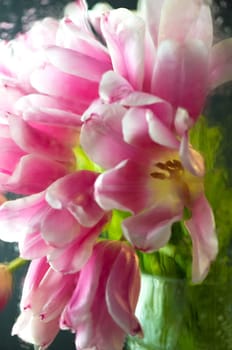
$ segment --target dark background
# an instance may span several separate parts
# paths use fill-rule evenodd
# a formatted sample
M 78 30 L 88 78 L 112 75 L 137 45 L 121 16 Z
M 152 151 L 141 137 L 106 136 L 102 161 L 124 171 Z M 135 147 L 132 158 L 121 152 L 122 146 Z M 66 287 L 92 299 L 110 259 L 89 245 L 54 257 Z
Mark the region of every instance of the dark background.
M 13 38 L 18 33 L 26 30 L 34 20 L 43 18 L 47 16 L 58 17 L 62 17 L 63 7 L 70 1 L 64 0 L 60 1 L 54 0 L 0 0 L 0 38 L 7 39 Z M 23 268 L 14 275 L 14 292 L 10 302 L 5 309 L 0 314 L 0 350 L 7 350 L 34 349 L 30 345 L 25 344 L 16 337 L 10 336 L 12 326 L 18 313 L 18 306 L 23 278 L 26 268 Z M 205 112 L 213 122 L 218 122 L 218 116 L 224 116 L 228 126 L 227 132 L 224 136 L 230 140 L 231 145 L 232 109 L 232 93 L 231 84 L 219 89 L 209 98 L 207 107 Z M 213 11 L 215 23 L 215 34 L 216 38 L 224 38 L 232 35 L 232 0 L 223 1 L 219 0 L 214 1 Z M 75 350 L 73 339 L 73 335 L 68 332 L 61 332 L 54 342 L 49 348 L 51 350 L 57 350 L 62 349 Z M 0 262 L 9 261 L 17 256 L 17 249 L 14 245 L 0 242 Z M 114 7 L 120 7 L 135 8 L 137 1 L 133 0 L 107 1 Z M 231 147 L 226 157 L 228 164 L 231 164 Z M 7 29 L 1 28 L 3 23 L 11 24 L 11 28 Z M 89 7 L 93 6 L 97 1 L 88 0 Z

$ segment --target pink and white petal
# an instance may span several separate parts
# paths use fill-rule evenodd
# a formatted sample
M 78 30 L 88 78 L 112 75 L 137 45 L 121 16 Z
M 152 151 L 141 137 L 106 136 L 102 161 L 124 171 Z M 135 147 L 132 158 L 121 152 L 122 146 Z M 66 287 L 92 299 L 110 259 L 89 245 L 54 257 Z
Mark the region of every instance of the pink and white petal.
M 10 136 L 5 138 L 3 134 L 3 137 L 0 137 L 0 165 L 1 173 L 4 173 L 9 175 L 14 171 L 17 164 L 20 160 L 26 153 L 12 140 Z M 4 134 L 5 129 L 4 127 L 3 129 L 1 124 L 2 131 Z
M 45 350 L 52 342 L 55 338 L 59 331 L 59 318 L 55 319 L 49 322 L 45 322 L 41 320 L 39 316 L 33 316 L 32 311 L 29 309 L 21 313 L 13 327 L 12 331 L 12 335 L 17 335 L 23 340 L 38 346 L 41 350 Z
M 99 88 L 99 93 L 100 97 L 104 102 L 108 103 L 112 103 L 118 101 L 119 101 L 124 98 L 133 91 L 132 87 L 126 79 L 117 73 L 113 71 L 107 71 L 102 77 Z
M 187 109 L 191 117 L 197 118 L 199 115 L 202 109 L 208 89 L 209 80 L 208 61 L 209 52 L 200 40 L 195 40 L 189 41 L 183 46 L 179 45 L 178 43 L 167 39 L 160 44 L 157 53 L 157 58 L 153 73 L 152 84 L 152 92 L 156 95 L 168 101 L 176 108 L 181 107 Z
M 125 236 L 130 243 L 136 248 L 143 251 L 148 252 L 152 252 L 157 250 L 165 245 L 169 241 L 171 234 L 171 227 L 174 222 L 181 220 L 183 208 L 181 203 L 175 202 L 168 205 L 161 204 L 151 208 L 143 212 L 125 219 L 122 224 L 123 231 Z
M 110 62 L 105 62 L 100 60 L 96 57 L 92 57 L 88 55 L 78 52 L 74 50 L 55 46 L 52 47 L 50 47 L 46 50 L 46 54 L 51 64 L 52 64 L 60 70 L 71 75 L 77 76 L 91 81 L 98 82 L 101 78 L 103 73 L 111 69 L 112 67 Z
M 47 255 L 51 249 L 47 243 L 45 242 L 40 233 L 41 232 L 35 232 L 33 233 L 25 234 L 24 239 L 21 238 L 19 241 L 19 249 L 20 255 L 22 258 L 31 260 L 39 258 Z
M 117 325 L 109 314 L 105 303 L 101 303 L 99 307 L 99 301 L 95 301 L 94 310 L 94 314 L 89 317 L 86 321 L 79 325 L 76 334 L 76 339 L 75 343 L 78 350 L 93 350 L 97 349 L 106 350 L 117 350 L 122 349 L 125 341 L 126 335 L 120 326 Z
M 158 39 L 159 43 L 164 40 L 169 39 L 174 40 L 180 43 L 180 44 L 184 43 L 190 32 L 193 26 L 194 28 L 200 14 L 202 3 L 203 5 L 203 0 L 188 0 L 190 1 L 182 0 L 165 0 L 163 4 L 161 12 L 159 30 Z
M 66 147 L 56 140 L 56 139 L 49 136 L 39 130 L 34 128 L 22 119 L 17 117 L 11 116 L 9 119 L 9 124 L 12 137 L 14 141 L 18 144 L 20 148 L 29 153 L 36 154 L 48 157 L 59 161 L 68 162 L 74 162 L 74 156 L 72 151 L 70 148 Z
M 95 184 L 95 198 L 99 205 L 105 210 L 117 209 L 132 212 L 138 212 L 148 205 L 151 201 L 152 194 L 149 187 L 148 174 L 149 169 L 146 168 L 144 164 L 139 164 L 129 160 L 125 160 L 119 164 L 114 168 L 107 171 L 98 177 Z
M 51 266 L 57 271 L 64 273 L 74 273 L 81 270 L 84 265 L 86 264 L 92 253 L 93 248 L 104 224 L 107 222 L 106 217 L 104 217 L 97 225 L 90 229 L 86 229 L 82 228 L 82 231 L 76 236 L 78 237 L 63 248 L 55 248 L 50 251 L 48 255 L 48 260 Z
M 59 180 L 54 183 L 47 189 L 46 194 L 46 199 L 50 206 L 56 209 L 66 208 L 79 223 L 84 226 L 89 227 L 94 226 L 102 217 L 104 213 L 100 207 L 99 207 L 94 198 L 94 184 L 98 174 L 88 171 L 80 171 L 71 174 Z
M 56 44 L 61 47 L 63 47 L 74 50 L 85 55 L 97 58 L 102 62 L 111 63 L 110 57 L 108 52 L 105 46 L 93 36 L 93 33 L 81 30 L 70 18 L 65 17 L 65 18 L 60 20 L 60 23 L 56 38 Z
M 35 225 L 31 219 L 38 214 L 38 211 L 42 210 L 43 206 L 45 202 L 43 193 L 34 194 L 34 195 L 5 202 L 0 206 L 0 239 L 7 242 L 19 242 L 23 238 L 25 234 L 33 233 L 35 229 Z
M 121 250 L 113 266 L 106 284 L 106 300 L 108 311 L 113 319 L 123 330 L 127 334 L 135 335 L 137 334 L 142 335 L 141 327 L 137 319 L 134 314 L 140 290 L 140 273 L 137 256 L 131 248 L 122 246 Z M 120 275 L 120 279 L 116 278 Z
M 123 137 L 126 142 L 134 146 L 141 147 L 143 148 L 143 157 L 146 155 L 145 150 L 151 150 L 153 153 L 154 143 L 150 137 L 148 128 L 147 117 L 147 110 L 144 108 L 129 108 L 125 114 L 122 121 L 122 125 Z
M 102 257 L 104 253 L 104 250 L 97 249 L 95 248 L 91 256 L 91 257 L 81 271 L 77 286 L 73 293 L 73 294 L 63 312 L 61 318 L 60 325 L 61 329 L 65 329 L 69 328 L 75 331 L 80 327 L 83 322 L 89 321 L 91 322 L 91 318 L 90 315 L 96 292 L 99 287 L 99 283 L 101 275 L 101 271 L 103 267 L 103 261 Z M 88 329 L 91 329 L 91 323 L 88 323 Z M 94 326 L 96 327 L 96 323 Z
M 126 109 L 118 104 L 104 105 L 100 105 L 97 103 L 92 105 L 86 113 L 80 136 L 80 142 L 82 147 L 92 160 L 104 168 L 110 168 L 116 165 L 123 160 L 128 158 L 132 159 L 136 158 L 137 154 L 134 148 L 124 142 L 122 132 L 122 127 L 121 125 L 122 119 L 126 111 Z
M 192 217 L 185 224 L 190 234 L 192 239 L 193 251 L 192 274 L 192 281 L 195 283 L 200 283 L 206 276 L 208 272 L 211 262 L 215 259 L 218 252 L 218 242 L 216 234 L 215 227 L 214 216 L 211 208 L 203 192 L 195 201 L 191 209 L 192 213 Z
M 205 173 L 205 169 L 204 160 L 201 154 L 192 148 L 192 147 L 189 142 L 189 139 L 187 131 L 182 137 L 181 139 L 179 151 L 181 162 L 185 169 L 186 169 L 195 176 L 203 177 Z
M 31 309 L 32 307 L 32 298 L 34 298 L 34 295 L 39 287 L 42 280 L 46 274 L 50 267 L 45 256 L 41 258 L 32 260 L 27 271 L 26 277 L 25 277 L 23 285 L 21 301 L 20 302 L 20 309 L 23 310 Z M 37 301 L 40 302 L 40 300 Z
M 63 274 L 59 272 L 55 271 L 50 267 L 42 279 L 38 287 L 35 291 L 30 297 L 31 301 L 31 306 L 32 310 L 35 315 L 39 315 L 42 320 L 46 323 L 55 319 L 60 316 L 64 308 L 71 297 L 76 285 L 79 275 L 78 273 L 74 274 Z
M 144 71 L 144 55 L 145 25 L 143 20 L 126 9 L 119 9 L 110 11 L 102 16 L 102 21 L 101 26 L 102 32 L 111 56 L 114 70 L 128 80 L 131 85 L 137 90 L 141 90 L 143 85 Z
M 193 125 L 194 123 L 193 119 L 189 117 L 188 111 L 182 108 L 178 108 L 175 115 L 174 122 L 175 127 L 176 131 L 179 136 L 183 136 Z
M 41 156 L 31 154 L 23 157 L 21 159 L 14 171 L 12 175 L 4 186 L 5 191 L 14 192 L 20 194 L 29 195 L 38 192 L 42 191 L 47 188 L 50 184 L 59 178 L 67 174 L 67 169 L 61 164 L 55 161 L 41 157 Z
M 145 36 L 145 48 L 144 67 L 144 77 L 143 88 L 142 90 L 147 92 L 151 92 L 151 88 L 152 74 L 154 66 L 154 63 L 156 59 L 156 50 L 157 50 L 152 38 L 147 28 L 146 27 Z
M 177 149 L 179 145 L 179 142 L 170 128 L 167 127 L 164 122 L 163 122 L 155 115 L 151 112 L 152 111 L 147 110 L 146 115 L 147 122 L 148 124 L 148 128 L 149 134 L 152 140 L 159 145 L 167 147 L 173 149 Z
M 67 210 L 63 209 L 59 210 L 51 208 L 49 208 L 42 222 L 40 227 L 41 233 L 42 238 L 44 239 L 46 243 L 51 245 L 54 247 L 63 247 L 75 239 L 78 234 L 80 230 L 80 225 L 74 217 Z
M 232 38 L 230 38 L 221 41 L 214 46 L 213 47 L 211 52 L 210 65 L 210 86 L 212 90 L 222 84 L 232 80 Z
M 98 97 L 98 82 L 90 81 L 86 79 L 65 73 L 60 71 L 55 67 L 50 65 L 46 65 L 45 67 L 35 70 L 31 75 L 30 78 L 32 86 L 40 92 L 46 94 L 56 97 L 61 98 L 74 101 L 72 100 L 78 99 L 84 105 L 86 109 L 92 101 Z
M 65 126 L 71 128 L 79 128 L 81 125 L 80 114 L 83 110 L 83 107 L 81 108 L 77 105 L 69 103 L 65 100 L 57 99 L 51 96 L 44 95 L 40 94 L 31 94 L 22 97 L 16 102 L 15 106 L 16 110 L 20 113 L 25 121 L 39 123 L 47 125 L 55 125 L 64 127 Z
M 190 29 L 186 38 L 187 40 L 196 39 L 201 40 L 208 49 L 211 49 L 213 42 L 213 23 L 211 11 L 210 6 L 206 4 L 202 4 L 198 17 L 195 22 L 193 26 Z
M 166 126 L 171 127 L 173 122 L 173 109 L 171 105 L 166 101 L 156 96 L 147 93 L 141 92 L 136 92 L 136 91 L 131 93 L 126 97 L 121 100 L 120 103 L 121 104 L 127 107 L 137 107 L 144 108 L 143 113 L 147 112 L 146 111 L 145 109 L 148 105 L 150 110 L 166 125 Z M 133 113 L 138 112 L 139 114 L 139 109 L 134 109 L 132 108 Z M 126 114 L 130 114 L 130 110 L 126 112 Z
M 150 34 L 153 40 L 156 47 L 157 47 L 158 43 L 158 37 L 160 21 L 161 11 L 165 0 L 155 0 L 157 1 L 152 0 L 148 0 L 144 1 L 145 0 L 139 0 L 138 5 L 139 14 L 143 17 L 148 26 Z

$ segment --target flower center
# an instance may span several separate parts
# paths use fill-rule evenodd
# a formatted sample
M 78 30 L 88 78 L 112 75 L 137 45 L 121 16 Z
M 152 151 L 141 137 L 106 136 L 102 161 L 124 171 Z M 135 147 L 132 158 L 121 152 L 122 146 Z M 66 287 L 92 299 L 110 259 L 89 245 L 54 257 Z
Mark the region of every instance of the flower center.
M 175 159 L 173 160 L 169 160 L 166 162 L 159 162 L 154 166 L 159 169 L 157 170 L 159 171 L 155 171 L 150 174 L 153 178 L 162 180 L 167 179 L 180 179 L 184 172 L 184 169 L 180 161 Z
M 180 160 L 174 158 L 166 161 L 158 162 L 154 164 L 150 174 L 153 183 L 152 186 L 155 192 L 155 199 L 159 198 L 161 200 L 167 199 L 168 200 L 176 200 L 177 198 L 182 201 L 183 205 L 188 208 L 191 207 L 193 202 L 203 190 L 203 178 L 195 176 L 186 170 L 183 166 Z

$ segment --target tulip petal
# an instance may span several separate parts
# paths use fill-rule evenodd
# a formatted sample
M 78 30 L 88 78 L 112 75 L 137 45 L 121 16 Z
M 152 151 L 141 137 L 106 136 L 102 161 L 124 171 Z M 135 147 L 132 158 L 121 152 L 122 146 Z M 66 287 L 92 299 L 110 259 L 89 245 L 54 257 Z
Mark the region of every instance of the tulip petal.
M 184 167 L 185 168 L 191 173 L 195 176 L 202 177 L 204 176 L 205 172 L 204 160 L 200 153 L 193 149 L 191 145 L 189 143 L 188 133 L 185 133 L 182 138 L 180 144 L 179 153 L 181 161 Z
M 78 97 L 78 100 L 85 104 L 85 109 L 98 95 L 98 82 L 90 81 L 86 79 L 65 73 L 65 72 L 60 71 L 55 67 L 48 64 L 42 68 L 36 70 L 31 74 L 30 78 L 32 86 L 40 92 L 46 94 L 56 97 L 61 98 L 65 98 L 72 101 Z
M 100 206 L 106 210 L 118 209 L 133 212 L 137 212 L 144 209 L 150 201 L 152 195 L 148 186 L 146 186 L 147 182 L 147 170 L 143 165 L 139 165 L 129 160 L 122 162 L 113 169 L 107 171 L 99 176 L 95 184 L 95 194 L 96 200 Z
M 105 14 L 102 18 L 102 24 L 101 28 L 110 53 L 114 70 L 128 80 L 134 88 L 140 90 L 142 87 L 144 75 L 144 52 L 145 30 L 145 26 L 143 20 L 129 11 L 121 8 L 122 9 L 113 10 Z
M 113 71 L 108 71 L 108 72 L 104 74 L 100 83 L 99 92 L 101 99 L 107 103 L 112 103 L 116 101 L 120 101 L 123 97 L 124 98 L 134 90 L 127 80 L 115 72 Z
M 37 259 L 44 256 L 48 254 L 50 248 L 48 245 L 41 236 L 40 232 L 36 232 L 32 233 L 26 234 L 25 235 L 23 240 L 21 236 L 19 242 L 19 246 L 20 256 L 25 259 L 31 260 L 33 259 Z
M 215 225 L 213 213 L 206 198 L 203 193 L 195 201 L 192 208 L 192 218 L 185 223 L 186 226 L 192 238 L 193 250 L 192 277 L 192 281 L 195 283 L 200 283 L 206 276 L 208 272 L 211 263 L 216 257 L 218 250 L 218 242 L 215 230 Z
M 80 142 L 85 151 L 90 157 L 95 162 L 104 168 L 109 168 L 114 166 L 123 160 L 129 158 L 135 158 L 137 154 L 133 148 L 124 142 L 122 132 L 121 122 L 126 110 L 126 109 L 118 104 L 106 105 L 101 105 L 98 103 L 92 105 L 89 110 L 86 110 L 85 117 L 80 136 Z
M 222 41 L 213 46 L 211 53 L 210 70 L 210 79 L 211 89 L 213 89 L 217 87 L 222 84 L 232 80 L 232 38 L 230 38 Z
M 16 199 L 13 201 L 8 201 L 2 204 L 0 208 L 0 239 L 1 239 L 7 242 L 16 242 L 20 240 L 26 234 L 33 233 L 36 228 L 36 220 L 32 221 L 35 216 L 38 218 L 38 213 L 42 209 L 44 202 L 43 193 L 39 193 L 27 197 Z M 28 224 L 30 221 L 30 225 Z
M 152 0 L 148 0 L 144 1 L 145 0 L 139 0 L 138 3 L 138 9 L 148 26 L 151 35 L 156 47 L 158 44 L 158 37 L 160 21 L 161 11 L 165 0 L 155 0 L 157 1 Z
M 154 68 L 152 82 L 152 92 L 156 95 L 168 101 L 176 108 L 181 107 L 186 109 L 189 113 L 191 117 L 198 117 L 203 107 L 208 89 L 209 78 L 208 65 L 208 50 L 200 40 L 195 40 L 189 41 L 183 46 L 178 43 L 169 39 L 162 42 L 159 46 L 157 53 L 156 63 Z
M 83 226 L 90 227 L 94 225 L 101 219 L 104 214 L 102 210 L 95 201 L 93 192 L 94 190 L 94 183 L 98 175 L 96 173 L 88 171 L 80 171 L 68 175 L 60 179 L 55 182 L 47 189 L 46 194 L 46 199 L 50 206 L 55 209 L 59 209 L 63 208 L 67 209 L 78 222 Z
M 203 1 L 204 0 L 170 0 L 165 0 L 162 7 L 160 20 L 159 31 L 159 42 L 167 39 L 171 39 L 181 43 L 183 43 L 187 37 L 193 26 L 195 27 L 196 22 L 198 19 Z
M 136 247 L 136 248 L 146 252 L 152 252 L 157 250 L 162 247 L 167 243 L 170 238 L 171 234 L 171 227 L 174 222 L 181 220 L 182 216 L 182 210 L 183 208 L 181 204 L 177 202 L 173 203 L 172 202 L 167 205 L 158 205 L 147 210 L 141 213 L 134 216 L 129 217 L 124 220 L 122 225 L 125 236 L 131 244 Z
M 158 144 L 172 149 L 177 149 L 179 145 L 179 143 L 171 129 L 169 128 L 161 121 L 150 111 L 148 109 L 146 117 L 148 124 L 149 134 L 152 140 Z
M 121 251 L 114 264 L 107 283 L 106 288 L 106 301 L 108 309 L 112 317 L 117 324 L 123 329 L 125 333 L 135 335 L 139 333 L 142 334 L 141 328 L 137 319 L 134 314 L 140 289 L 140 277 L 139 270 L 138 261 L 132 250 L 128 247 L 127 251 Z M 120 279 L 116 278 L 121 275 Z
M 88 80 L 98 82 L 101 78 L 102 74 L 112 68 L 109 62 L 100 61 L 97 57 L 92 57 L 82 53 L 80 53 L 74 50 L 55 46 L 50 47 L 45 51 L 49 61 L 56 67 L 60 70 L 71 75 L 77 76 Z
M 36 193 L 42 191 L 46 188 L 57 179 L 67 174 L 67 169 L 61 164 L 53 160 L 48 159 L 44 157 L 37 155 L 30 154 L 25 156 L 21 158 L 15 169 L 13 173 L 6 183 L 3 186 L 5 191 L 14 192 L 20 194 L 28 195 Z
M 14 325 L 12 331 L 12 335 L 17 335 L 23 340 L 38 346 L 41 350 L 45 350 L 52 342 L 55 338 L 59 331 L 59 320 L 57 319 L 53 320 L 49 322 L 44 322 L 37 316 L 32 316 L 32 312 L 29 308 L 19 316 Z

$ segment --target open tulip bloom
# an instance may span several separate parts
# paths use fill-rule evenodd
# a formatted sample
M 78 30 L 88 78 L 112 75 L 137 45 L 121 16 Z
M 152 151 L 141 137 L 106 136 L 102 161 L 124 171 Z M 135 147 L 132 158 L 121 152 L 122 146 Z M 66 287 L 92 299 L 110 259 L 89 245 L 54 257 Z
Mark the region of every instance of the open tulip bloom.
M 140 0 L 136 13 L 123 8 L 113 9 L 105 4 L 88 11 L 85 0 L 79 0 L 69 6 L 63 19 L 59 20 L 48 18 L 34 24 L 30 30 L 9 42 L 0 41 L 0 111 L 0 189 L 2 193 L 13 192 L 21 197 L 4 203 L 0 206 L 0 239 L 10 242 L 18 242 L 20 257 L 31 261 L 24 284 L 19 316 L 13 328 L 13 333 L 43 350 L 51 343 L 60 329 L 69 329 L 76 334 L 76 350 L 122 350 L 126 335 L 144 335 L 135 314 L 140 288 L 140 270 L 138 256 L 145 254 L 151 256 L 167 245 L 172 238 L 174 225 L 179 224 L 179 242 L 189 236 L 189 246 L 192 282 L 200 284 L 207 275 L 211 264 L 218 254 L 218 241 L 213 211 L 205 193 L 205 175 L 207 171 L 203 155 L 191 144 L 190 133 L 198 123 L 208 94 L 219 85 L 232 79 L 232 38 L 213 44 L 213 31 L 210 7 L 204 0 Z M 184 277 L 188 278 L 189 265 L 185 267 Z

